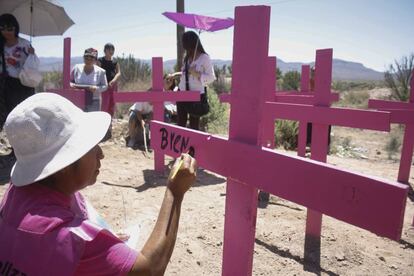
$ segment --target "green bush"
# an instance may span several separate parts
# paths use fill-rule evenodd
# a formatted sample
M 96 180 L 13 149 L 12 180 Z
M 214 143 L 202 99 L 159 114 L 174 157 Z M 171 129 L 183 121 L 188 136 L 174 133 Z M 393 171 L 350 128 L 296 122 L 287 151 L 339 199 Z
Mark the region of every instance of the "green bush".
M 299 72 L 295 71 L 290 71 L 283 75 L 282 88 L 284 90 L 294 90 L 299 91 L 300 85 L 301 75 Z
M 277 122 L 276 120 L 275 130 L 276 142 L 276 146 L 281 147 L 282 147 L 287 150 L 294 150 L 297 148 L 298 144 L 298 122 L 296 121 L 282 120 L 278 120 Z
M 393 134 L 389 139 L 386 145 L 385 146 L 385 150 L 386 150 L 388 155 L 388 159 L 392 159 L 394 155 L 398 152 L 401 145 L 401 137 L 397 135 Z
M 219 99 L 216 92 L 213 89 L 209 89 L 208 94 L 209 103 L 210 107 L 210 112 L 205 116 L 201 117 L 200 125 L 203 130 L 210 133 L 217 134 L 228 134 L 229 109 L 228 104 L 224 104 L 220 103 Z
M 122 72 L 120 81 L 119 85 L 121 89 L 125 90 L 125 86 L 129 85 L 129 83 L 138 81 L 145 82 L 151 79 L 151 69 L 149 64 L 145 62 L 138 59 L 135 59 L 133 55 L 129 55 L 126 57 L 124 56 L 115 58 L 120 63 L 121 72 Z
M 49 72 L 44 72 L 42 75 L 42 80 L 36 88 L 35 90 L 38 92 L 46 91 L 48 89 L 58 89 L 63 87 L 63 75 L 62 71 L 51 71 Z

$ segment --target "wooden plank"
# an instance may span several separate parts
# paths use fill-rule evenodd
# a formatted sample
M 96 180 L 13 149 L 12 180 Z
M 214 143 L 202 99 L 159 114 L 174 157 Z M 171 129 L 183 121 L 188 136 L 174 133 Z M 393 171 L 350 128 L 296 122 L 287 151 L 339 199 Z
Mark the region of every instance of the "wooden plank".
M 403 184 L 372 177 L 338 168 L 331 165 L 299 157 L 293 157 L 254 145 L 250 145 L 226 139 L 205 133 L 175 126 L 160 122 L 154 121 L 150 124 L 153 135 L 152 147 L 160 150 L 165 154 L 175 157 L 193 147 L 198 164 L 206 169 L 224 176 L 233 181 L 233 185 L 242 187 L 244 182 L 255 189 L 257 188 L 314 210 L 388 238 L 399 241 L 401 234 L 408 187 Z M 236 214 L 246 216 L 246 206 L 241 204 L 243 211 L 238 210 Z M 238 245 L 239 250 L 245 249 L 242 245 Z M 240 230 L 240 225 L 236 224 L 234 226 Z
M 390 126 L 391 116 L 389 112 L 381 111 L 349 109 L 345 108 L 338 108 L 314 106 L 294 104 L 267 102 L 265 106 L 266 114 L 274 118 L 298 121 L 305 120 L 309 122 L 315 122 L 326 125 L 333 125 L 345 127 L 360 128 L 383 131 L 390 131 Z
M 413 110 L 414 108 L 414 104 L 412 103 L 383 100 L 369 99 L 368 103 L 368 107 L 374 109 L 380 109 L 378 110 L 385 109 L 400 109 Z
M 200 92 L 196 91 L 174 92 L 148 91 L 150 92 L 140 92 L 134 91 L 136 92 L 120 92 L 114 93 L 114 101 L 118 103 L 127 102 L 133 103 L 134 102 L 163 102 L 168 101 L 172 102 L 181 101 L 200 101 Z
M 267 75 L 268 71 L 268 55 L 270 16 L 270 7 L 262 6 L 249 6 L 245 7 L 236 7 L 235 14 L 232 73 L 232 86 L 231 94 L 234 96 L 230 112 L 229 133 L 229 140 L 238 141 L 249 144 L 258 145 L 261 141 L 260 123 L 262 118 L 262 109 L 268 89 Z M 254 243 L 255 239 L 257 204 L 257 197 L 258 191 L 256 187 L 246 185 L 230 178 L 227 180 L 224 231 L 223 260 L 222 275 L 251 275 L 252 271 Z
M 83 110 L 85 109 L 86 105 L 86 93 L 91 93 L 89 92 L 85 92 L 84 90 L 80 89 L 75 89 L 70 88 L 66 89 L 47 89 L 47 92 L 55 93 L 69 100 L 78 107 Z

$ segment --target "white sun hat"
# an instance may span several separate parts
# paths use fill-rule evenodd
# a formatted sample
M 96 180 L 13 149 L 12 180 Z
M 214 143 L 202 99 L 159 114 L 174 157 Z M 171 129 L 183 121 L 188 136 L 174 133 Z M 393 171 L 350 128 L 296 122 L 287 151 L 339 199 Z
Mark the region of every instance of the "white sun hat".
M 37 93 L 19 104 L 8 116 L 5 125 L 6 136 L 14 150 L 17 160 L 11 171 L 11 182 L 16 186 L 25 186 L 48 177 L 78 160 L 102 140 L 108 130 L 111 119 L 110 114 L 103 112 L 84 112 L 66 99 L 54 93 Z

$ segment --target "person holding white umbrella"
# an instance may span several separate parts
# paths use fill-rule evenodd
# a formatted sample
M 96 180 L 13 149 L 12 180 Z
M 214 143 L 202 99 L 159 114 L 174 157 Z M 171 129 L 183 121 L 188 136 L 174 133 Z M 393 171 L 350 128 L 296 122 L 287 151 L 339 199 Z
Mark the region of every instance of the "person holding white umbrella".
M 1 74 L 0 79 L 0 129 L 2 129 L 8 114 L 21 102 L 30 96 L 34 94 L 34 88 L 23 85 L 19 79 L 19 75 L 27 58 L 30 54 L 34 54 L 34 49 L 26 39 L 19 37 L 20 28 L 17 19 L 11 14 L 2 14 L 0 17 L 0 69 Z

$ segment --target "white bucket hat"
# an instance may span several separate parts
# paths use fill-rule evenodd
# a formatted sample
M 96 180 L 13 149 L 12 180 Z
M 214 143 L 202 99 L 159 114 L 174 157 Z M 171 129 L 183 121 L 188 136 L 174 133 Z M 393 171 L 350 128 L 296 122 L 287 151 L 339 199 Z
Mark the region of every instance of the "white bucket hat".
M 43 179 L 66 167 L 78 160 L 102 140 L 108 130 L 111 119 L 110 115 L 104 112 L 84 112 L 66 99 L 54 93 L 38 93 L 28 98 L 17 106 L 8 116 L 5 125 L 5 131 L 10 143 L 14 150 L 17 160 L 11 171 L 11 182 L 16 186 L 24 186 Z

